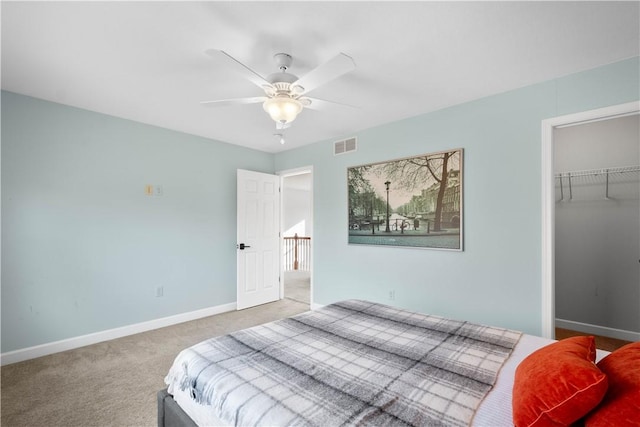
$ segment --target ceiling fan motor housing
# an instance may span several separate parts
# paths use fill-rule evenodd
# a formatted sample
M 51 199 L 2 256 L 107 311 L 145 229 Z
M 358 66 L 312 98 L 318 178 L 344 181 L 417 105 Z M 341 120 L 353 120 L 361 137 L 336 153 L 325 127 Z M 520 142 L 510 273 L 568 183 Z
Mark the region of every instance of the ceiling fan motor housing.
M 291 55 L 284 53 L 278 53 L 274 55 L 275 61 L 281 71 L 271 74 L 266 77 L 266 80 L 271 83 L 275 89 L 275 93 L 279 94 L 293 96 L 301 94 L 304 90 L 301 86 L 292 86 L 291 84 L 299 80 L 299 78 L 291 73 L 287 73 L 287 70 L 291 64 L 293 59 L 292 59 Z
M 284 53 L 278 53 L 273 56 L 277 65 L 281 70 L 285 71 L 291 66 L 292 62 L 293 59 L 291 55 Z
M 271 83 L 272 87 L 275 89 L 275 93 L 280 94 L 286 94 L 291 95 L 298 94 L 302 92 L 302 88 L 298 86 L 292 86 L 292 84 L 298 80 L 298 77 L 292 74 L 284 72 L 274 73 L 266 77 L 266 80 Z

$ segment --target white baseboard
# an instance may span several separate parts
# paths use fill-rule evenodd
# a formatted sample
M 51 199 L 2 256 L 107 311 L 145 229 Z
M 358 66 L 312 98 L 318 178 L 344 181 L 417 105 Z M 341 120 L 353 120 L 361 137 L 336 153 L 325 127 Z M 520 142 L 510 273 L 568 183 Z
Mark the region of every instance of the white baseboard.
M 193 311 L 135 324 L 62 340 L 26 348 L 0 354 L 0 365 L 2 366 L 52 354 L 135 334 L 165 327 L 222 313 L 236 310 L 236 302 L 221 305 Z
M 326 305 L 322 304 L 312 303 L 310 306 L 311 310 L 315 310 L 323 307 Z
M 561 319 L 555 319 L 555 326 L 560 328 L 573 330 L 579 332 L 610 337 L 628 341 L 640 341 L 640 333 L 636 332 L 618 329 L 595 325 L 584 323 Z

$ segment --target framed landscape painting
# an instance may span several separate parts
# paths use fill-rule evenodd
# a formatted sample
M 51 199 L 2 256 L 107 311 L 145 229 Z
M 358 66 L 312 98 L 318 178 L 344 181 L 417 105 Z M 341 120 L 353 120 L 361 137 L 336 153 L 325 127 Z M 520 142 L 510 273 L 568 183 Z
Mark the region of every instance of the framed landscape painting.
M 450 150 L 348 168 L 347 178 L 348 184 L 348 244 L 356 244 L 438 249 L 462 251 L 463 237 L 463 149 Z

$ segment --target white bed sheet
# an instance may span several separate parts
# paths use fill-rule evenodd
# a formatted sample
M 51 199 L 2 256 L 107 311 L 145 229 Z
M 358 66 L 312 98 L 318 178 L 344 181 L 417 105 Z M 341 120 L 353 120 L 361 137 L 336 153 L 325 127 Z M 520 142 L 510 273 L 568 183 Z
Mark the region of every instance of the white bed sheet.
M 492 427 L 513 426 L 512 407 L 511 399 L 516 368 L 525 357 L 534 351 L 556 341 L 554 340 L 523 334 L 512 354 L 502 367 L 495 386 L 482 402 L 472 421 L 472 427 Z M 223 426 L 228 425 L 216 417 L 212 408 L 208 406 L 199 404 L 190 398 L 188 391 L 180 391 L 177 386 L 174 395 L 174 399 L 183 410 L 201 427 L 210 426 Z M 597 350 L 597 362 L 609 352 Z

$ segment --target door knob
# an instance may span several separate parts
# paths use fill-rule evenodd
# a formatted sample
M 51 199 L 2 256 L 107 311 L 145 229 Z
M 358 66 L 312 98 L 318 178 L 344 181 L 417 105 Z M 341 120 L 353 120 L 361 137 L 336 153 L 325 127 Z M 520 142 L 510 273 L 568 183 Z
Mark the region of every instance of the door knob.
M 237 245 L 237 249 L 238 247 L 241 250 L 245 250 L 243 249 L 248 248 L 251 246 L 247 245 L 243 244 L 245 243 L 239 243 L 241 244 Z

